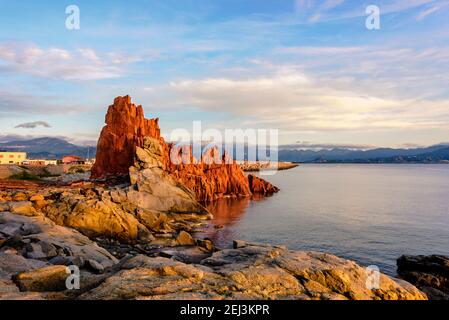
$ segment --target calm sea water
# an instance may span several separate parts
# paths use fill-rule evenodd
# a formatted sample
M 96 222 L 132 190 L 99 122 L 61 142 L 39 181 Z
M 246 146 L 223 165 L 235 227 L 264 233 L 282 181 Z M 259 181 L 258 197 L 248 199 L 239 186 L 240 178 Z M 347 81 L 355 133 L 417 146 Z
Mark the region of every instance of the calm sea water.
M 383 273 L 394 275 L 396 271 L 396 259 L 403 254 L 440 254 L 449 255 L 449 165 L 302 165 L 295 169 L 279 172 L 273 176 L 264 177 L 282 189 L 277 195 L 261 200 L 251 201 L 247 199 L 233 200 L 223 200 L 209 205 L 209 209 L 214 213 L 215 219 L 203 235 L 210 238 L 223 247 L 229 247 L 234 239 L 286 245 L 294 250 L 311 250 L 329 252 L 345 258 L 354 260 L 363 265 L 378 265 Z M 215 229 L 213 225 L 223 225 L 222 229 Z

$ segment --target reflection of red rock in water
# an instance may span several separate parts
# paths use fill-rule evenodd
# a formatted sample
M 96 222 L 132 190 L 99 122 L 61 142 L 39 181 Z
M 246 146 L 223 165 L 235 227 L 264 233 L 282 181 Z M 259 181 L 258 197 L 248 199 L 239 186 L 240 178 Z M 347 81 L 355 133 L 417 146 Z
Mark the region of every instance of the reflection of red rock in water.
M 209 203 L 206 207 L 208 211 L 212 213 L 214 217 L 211 222 L 211 223 L 205 231 L 195 234 L 196 237 L 201 238 L 206 238 L 212 240 L 218 247 L 228 247 L 238 236 L 232 228 L 227 228 L 227 227 L 237 223 L 244 215 L 250 203 L 250 198 L 237 198 L 231 199 L 227 199 L 222 199 Z M 224 227 L 216 230 L 216 226 Z
M 240 167 L 234 161 L 217 164 L 211 163 L 211 159 L 227 160 L 227 155 L 220 155 L 217 149 L 207 150 L 198 164 L 192 155 L 191 148 L 187 147 L 188 152 L 187 156 L 192 160 L 190 164 L 176 164 L 170 161 L 170 155 L 175 158 L 180 157 L 180 149 L 170 144 L 166 144 L 164 140 L 160 135 L 160 130 L 157 119 L 145 119 L 142 107 L 132 104 L 129 96 L 115 98 L 113 105 L 109 107 L 106 117 L 106 125 L 102 131 L 98 142 L 96 162 L 92 170 L 92 178 L 100 179 L 129 174 L 129 169 L 134 163 L 134 157 L 136 150 L 136 146 L 143 147 L 144 136 L 150 136 L 163 142 L 163 151 L 164 167 L 168 172 L 196 194 L 197 201 L 210 201 L 226 197 L 247 197 L 254 193 L 269 194 L 274 191 L 273 186 L 264 180 L 260 179 L 249 181 Z
M 250 200 L 249 198 L 240 198 L 236 199 L 221 199 L 217 201 L 211 203 L 206 206 L 209 212 L 213 213 L 213 224 L 223 226 L 231 225 L 239 220 L 243 216 L 245 212 L 248 207 Z

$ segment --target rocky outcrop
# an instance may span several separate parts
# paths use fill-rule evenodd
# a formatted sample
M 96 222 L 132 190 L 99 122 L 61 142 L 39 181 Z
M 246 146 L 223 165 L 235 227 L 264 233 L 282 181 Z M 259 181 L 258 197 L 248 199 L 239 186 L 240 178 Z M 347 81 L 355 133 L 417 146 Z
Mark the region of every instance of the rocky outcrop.
M 133 167 L 129 169 L 131 186 L 126 194 L 129 201 L 141 209 L 160 212 L 181 213 L 194 213 L 206 215 L 208 214 L 207 210 L 201 205 L 197 201 L 194 193 L 166 171 L 167 165 L 164 155 L 164 149 L 165 145 L 159 140 L 148 136 L 144 138 L 142 148 L 137 146 L 136 159 Z
M 0 202 L 0 211 L 11 212 L 19 215 L 33 217 L 45 217 L 59 225 L 72 228 L 91 238 L 98 237 L 117 240 L 124 242 L 140 241 L 146 243 L 161 242 L 154 238 L 163 235 L 163 242 L 167 245 L 176 244 L 176 237 L 180 231 L 193 232 L 194 228 L 203 224 L 211 218 L 211 214 L 195 200 L 194 194 L 169 175 L 163 173 L 157 168 L 148 168 L 136 172 L 133 176 L 133 183 L 114 187 L 90 186 L 82 188 L 44 188 L 38 191 L 0 191 L 0 197 L 9 201 Z
M 406 282 L 381 275 L 379 287 L 371 290 L 366 286 L 367 274 L 365 269 L 352 262 L 328 254 L 311 252 L 294 252 L 281 247 L 238 242 L 238 248 L 219 251 L 197 264 L 187 264 L 162 257 L 152 258 L 140 255 L 122 262 L 121 269 L 96 288 L 82 295 L 81 299 L 107 300 L 116 299 L 235 299 L 285 299 L 314 300 L 323 299 L 354 300 L 424 300 L 425 296 L 417 289 Z
M 74 230 L 57 225 L 45 217 L 27 217 L 4 212 L 0 214 L 0 238 L 4 242 L 0 244 L 0 248 L 7 248 L 12 249 L 11 252 L 16 253 L 14 265 L 22 271 L 28 271 L 35 266 L 39 268 L 45 266 L 41 262 L 50 263 L 56 261 L 60 262 L 64 261 L 71 265 L 76 259 L 84 261 L 93 260 L 99 263 L 105 267 L 110 267 L 119 261 L 107 251 L 85 236 Z M 25 260 L 20 257 L 22 256 L 32 260 Z M 4 271 L 9 269 L 2 268 Z
M 275 186 L 268 182 L 254 175 L 250 174 L 248 176 L 249 187 L 252 193 L 255 194 L 263 195 L 268 196 L 266 195 L 271 195 L 279 191 L 279 189 Z
M 17 275 L 14 280 L 17 284 L 20 290 L 20 291 L 43 292 L 52 292 L 63 291 L 67 289 L 66 284 L 67 277 L 70 275 L 70 271 L 66 266 L 60 265 L 55 265 L 42 268 L 34 271 L 24 272 Z
M 94 300 L 129 299 L 338 299 L 346 300 L 373 299 L 395 300 L 404 299 L 426 299 L 417 288 L 406 282 L 380 274 L 378 286 L 374 288 L 367 287 L 369 273 L 362 267 L 353 262 L 324 253 L 291 251 L 282 246 L 274 246 L 235 241 L 233 249 L 216 250 L 209 240 L 194 240 L 188 233 L 180 232 L 175 241 L 184 246 L 171 249 L 161 248 L 151 254 L 142 255 L 139 245 L 120 261 L 95 243 L 74 230 L 56 225 L 44 217 L 28 217 L 7 213 L 0 213 L 0 299 L 90 299 Z M 66 280 L 69 275 L 66 266 L 75 265 L 81 269 L 80 289 L 67 291 Z
M 402 256 L 397 260 L 398 274 L 401 278 L 413 284 L 422 290 L 432 300 L 449 300 L 449 257 L 438 255 L 433 255 L 431 256 Z
M 92 169 L 92 178 L 107 178 L 108 176 L 127 175 L 129 168 L 134 162 L 135 151 L 137 146 L 143 146 L 143 137 L 148 136 L 159 138 L 160 134 L 158 123 L 158 119 L 145 119 L 142 106 L 137 106 L 131 103 L 131 99 L 128 95 L 124 97 L 118 97 L 114 100 L 114 104 L 110 106 L 107 112 L 105 120 L 106 124 L 101 133 L 97 148 L 97 155 L 95 164 Z
M 190 147 L 178 147 L 171 144 L 167 144 L 161 136 L 158 124 L 158 119 L 145 119 L 142 107 L 132 104 L 129 96 L 116 98 L 113 105 L 109 107 L 106 117 L 106 125 L 103 129 L 98 142 L 96 162 L 92 170 L 92 179 L 102 179 L 119 175 L 127 175 L 130 167 L 134 166 L 134 155 L 137 155 L 138 160 L 150 168 L 157 167 L 174 178 L 194 193 L 197 201 L 210 201 L 225 197 L 249 196 L 252 194 L 248 180 L 243 171 L 235 162 L 229 160 L 226 154 L 222 155 L 214 148 L 207 150 L 199 161 L 194 158 Z M 187 152 L 182 157 L 190 158 L 190 163 L 175 162 L 170 159 L 181 159 L 181 151 Z M 254 189 L 254 192 L 263 191 L 270 188 L 266 182 L 260 179 L 259 184 L 267 184 Z M 152 145 L 145 145 L 145 137 L 153 138 Z M 222 159 L 221 163 L 211 163 L 211 159 Z

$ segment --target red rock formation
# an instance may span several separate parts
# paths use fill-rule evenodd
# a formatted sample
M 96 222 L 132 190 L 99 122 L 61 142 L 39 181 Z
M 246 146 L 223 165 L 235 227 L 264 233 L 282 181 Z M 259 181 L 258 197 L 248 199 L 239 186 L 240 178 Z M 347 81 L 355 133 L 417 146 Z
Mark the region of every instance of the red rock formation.
M 249 187 L 252 193 L 257 194 L 266 195 L 270 195 L 279 191 L 279 189 L 275 186 L 268 182 L 254 175 L 250 174 L 248 176 Z
M 160 139 L 160 131 L 158 123 L 158 119 L 145 119 L 142 107 L 132 104 L 129 96 L 115 98 L 113 105 L 109 106 L 105 120 L 106 124 L 101 133 L 98 143 L 96 161 L 92 169 L 92 178 L 97 179 L 101 179 L 115 176 L 128 175 L 129 171 L 129 167 L 133 164 L 136 146 L 141 146 L 143 143 L 143 137 L 149 135 Z
M 164 146 L 163 157 L 165 161 L 164 168 L 188 188 L 195 192 L 198 201 L 210 201 L 225 197 L 249 196 L 253 193 L 269 194 L 278 191 L 276 187 L 259 178 L 248 180 L 243 171 L 236 163 L 228 160 L 226 154 L 222 156 L 218 153 L 218 149 L 210 149 L 204 153 L 201 161 L 197 161 L 192 155 L 191 148 L 187 146 L 186 154 L 191 163 L 183 164 L 181 160 L 177 165 L 170 158 L 170 154 L 174 159 L 181 156 L 181 148 L 166 143 L 160 135 L 158 119 L 145 119 L 142 107 L 132 104 L 129 96 L 115 98 L 113 105 L 109 107 L 106 117 L 106 124 L 101 133 L 98 144 L 96 162 L 92 170 L 92 178 L 97 179 L 109 178 L 119 175 L 128 175 L 129 167 L 133 165 L 136 146 L 143 147 L 143 137 L 148 136 L 160 139 Z M 216 164 L 210 159 L 222 158 L 222 163 Z
M 210 201 L 225 197 L 249 196 L 251 193 L 247 179 L 243 171 L 236 163 L 226 164 L 226 154 L 222 156 L 217 155 L 219 149 L 213 148 L 206 151 L 205 152 L 200 163 L 196 163 L 189 149 L 191 161 L 190 164 L 184 164 L 176 165 L 169 161 L 169 171 L 174 176 L 188 188 L 195 192 L 199 201 Z M 217 157 L 222 160 L 220 164 L 213 163 L 212 159 Z M 174 148 L 170 146 L 170 152 L 177 152 Z

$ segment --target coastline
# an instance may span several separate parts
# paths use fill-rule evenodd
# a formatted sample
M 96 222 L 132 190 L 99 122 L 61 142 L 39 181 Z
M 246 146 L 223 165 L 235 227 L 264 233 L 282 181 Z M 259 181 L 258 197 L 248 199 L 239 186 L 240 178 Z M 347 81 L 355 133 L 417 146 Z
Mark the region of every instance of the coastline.
M 257 161 L 253 162 L 243 161 L 239 161 L 237 162 L 242 170 L 246 172 L 257 172 L 265 170 L 288 170 L 299 166 L 299 164 L 290 162 L 276 162 L 275 164 L 264 162 Z

